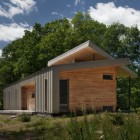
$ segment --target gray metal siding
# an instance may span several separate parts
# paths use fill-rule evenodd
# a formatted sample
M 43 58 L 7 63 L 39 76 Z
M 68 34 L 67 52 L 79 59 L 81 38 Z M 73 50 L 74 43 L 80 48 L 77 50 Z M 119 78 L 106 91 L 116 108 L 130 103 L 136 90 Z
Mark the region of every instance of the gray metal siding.
M 53 74 L 53 70 L 52 68 L 48 68 L 48 69 L 39 73 L 38 73 L 32 77 L 30 77 L 24 80 L 18 82 L 4 89 L 4 94 L 3 98 L 4 104 L 4 109 L 7 110 L 20 110 L 21 108 L 21 87 L 29 83 L 35 83 L 36 87 L 35 104 L 35 111 L 38 112 L 42 112 L 53 113 L 53 104 L 52 100 L 53 98 L 52 94 L 53 90 L 53 78 L 52 80 Z M 45 79 L 47 79 L 47 110 L 45 110 Z
M 59 87 L 59 80 L 60 82 L 59 74 L 59 70 L 56 69 L 56 67 L 53 71 L 53 75 L 52 80 L 53 78 L 53 83 L 52 83 L 54 88 L 51 89 L 53 89 L 52 96 L 53 97 L 52 101 L 53 101 L 52 105 L 53 109 L 52 107 L 53 111 L 51 112 L 58 113 L 60 112 L 60 102 Z
M 19 87 L 16 83 L 16 85 L 14 85 L 10 87 L 5 89 L 4 92 L 3 100 L 4 102 L 4 109 L 12 110 L 15 109 L 19 109 L 18 105 L 19 107 L 19 103 L 20 105 L 18 90 L 19 92 Z M 17 97 L 17 101 L 16 99 Z
M 36 101 L 36 112 L 45 112 L 46 111 L 45 108 L 45 79 L 49 79 L 48 78 L 47 74 L 50 72 L 48 70 L 48 72 L 39 74 L 40 75 L 36 76 L 36 99 L 35 97 Z
M 46 74 L 48 74 L 48 78 L 47 87 L 48 88 L 47 91 L 47 112 L 52 113 L 53 113 L 52 110 L 52 91 L 53 85 L 52 80 L 53 74 L 52 76 L 53 72 L 51 71 L 50 71 Z

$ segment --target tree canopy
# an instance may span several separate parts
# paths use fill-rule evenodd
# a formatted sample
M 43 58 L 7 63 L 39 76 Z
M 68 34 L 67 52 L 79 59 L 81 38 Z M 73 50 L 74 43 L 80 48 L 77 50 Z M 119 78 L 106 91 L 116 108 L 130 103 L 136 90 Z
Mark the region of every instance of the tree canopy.
M 2 56 L 0 59 L 0 100 L 2 101 L 3 88 L 10 83 L 20 79 L 30 74 L 47 67 L 47 62 L 51 59 L 63 53 L 84 42 L 90 40 L 99 46 L 111 55 L 116 58 L 122 58 L 126 57 L 130 58 L 131 63 L 129 67 L 135 71 L 140 75 L 140 66 L 139 68 L 140 60 L 140 32 L 137 26 L 127 27 L 119 23 L 114 23 L 111 25 L 107 26 L 92 19 L 89 14 L 85 14 L 78 12 L 70 21 L 66 18 L 60 19 L 47 23 L 43 26 L 39 23 L 35 23 L 34 27 L 33 27 L 32 31 L 25 31 L 25 35 L 20 39 L 18 39 L 12 42 L 5 47 L 4 47 Z M 127 108 L 128 83 L 127 79 L 118 79 L 118 108 L 125 109 Z M 139 75 L 137 79 L 133 79 L 131 89 L 132 98 L 131 103 L 132 101 L 131 107 L 133 108 L 140 107 L 140 80 Z

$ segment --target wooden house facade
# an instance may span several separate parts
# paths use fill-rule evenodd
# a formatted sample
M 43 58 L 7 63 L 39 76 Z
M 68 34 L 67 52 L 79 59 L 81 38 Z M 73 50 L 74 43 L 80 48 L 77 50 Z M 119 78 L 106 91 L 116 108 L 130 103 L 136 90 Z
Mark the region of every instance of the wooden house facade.
M 15 82 L 6 87 L 4 90 L 3 100 L 4 104 L 4 110 L 26 110 L 38 113 L 48 113 L 50 114 L 64 112 L 68 112 L 72 110 L 80 110 L 84 106 L 87 108 L 94 108 L 97 110 L 102 110 L 107 107 L 111 107 L 114 112 L 116 109 L 116 104 L 117 100 L 116 95 L 116 87 L 117 89 L 116 81 L 116 77 L 138 77 L 135 73 L 124 65 L 129 65 L 129 59 L 125 58 L 115 59 L 109 55 L 90 41 L 84 43 L 61 55 L 53 59 L 48 62 L 48 67 L 40 71 L 28 76 L 21 80 Z

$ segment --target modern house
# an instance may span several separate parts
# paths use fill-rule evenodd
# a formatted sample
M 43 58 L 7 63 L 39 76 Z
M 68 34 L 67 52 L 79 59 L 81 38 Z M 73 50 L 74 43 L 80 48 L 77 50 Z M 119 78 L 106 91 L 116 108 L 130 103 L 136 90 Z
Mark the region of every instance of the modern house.
M 114 110 L 116 109 L 116 77 L 138 77 L 135 73 L 127 67 L 125 65 L 129 64 L 129 59 L 125 58 L 115 59 L 94 44 L 90 40 L 84 43 L 55 58 L 48 62 L 48 67 L 31 75 L 28 76 L 21 80 L 15 82 L 6 87 L 4 90 L 3 100 L 4 104 L 4 110 L 25 110 L 40 113 L 55 113 L 66 112 L 74 109 L 79 111 L 83 105 L 88 108 L 94 107 L 98 110 L 103 110 L 104 107 L 108 107 Z

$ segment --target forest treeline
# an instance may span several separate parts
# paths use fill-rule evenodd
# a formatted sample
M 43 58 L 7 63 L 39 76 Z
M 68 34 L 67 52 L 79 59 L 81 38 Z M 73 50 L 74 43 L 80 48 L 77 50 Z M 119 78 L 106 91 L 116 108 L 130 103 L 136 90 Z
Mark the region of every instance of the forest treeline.
M 47 62 L 51 59 L 63 53 L 84 42 L 90 40 L 100 47 L 108 53 L 115 58 L 130 58 L 131 63 L 129 66 L 131 69 L 138 73 L 138 78 L 134 79 L 131 79 L 131 107 L 134 108 L 140 107 L 140 75 L 139 77 L 140 69 L 139 65 L 140 63 L 140 32 L 137 26 L 127 27 L 122 24 L 118 23 L 113 23 L 112 25 L 106 26 L 105 24 L 95 21 L 87 14 L 83 14 L 79 12 L 73 17 L 71 21 L 66 18 L 61 19 L 52 21 L 47 23 L 43 26 L 39 23 L 35 23 L 34 27 L 33 27 L 32 31 L 25 31 L 25 35 L 20 39 L 18 39 L 12 42 L 5 47 L 4 47 L 2 56 L 0 59 L 0 105 L 2 108 L 2 100 L 3 88 L 10 83 L 23 78 L 28 75 L 35 72 L 47 67 Z M 128 79 L 127 78 L 123 79 L 118 79 L 118 86 L 117 90 L 118 102 L 118 108 L 123 109 L 127 109 L 128 105 Z

